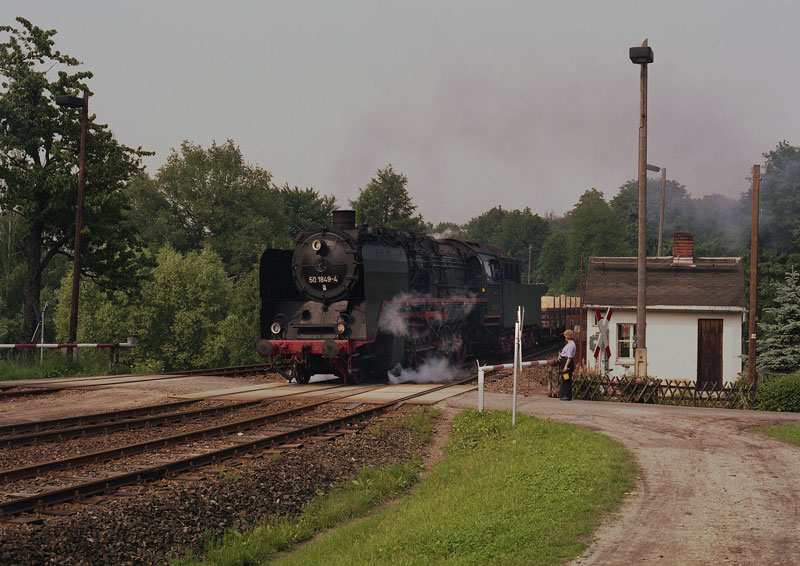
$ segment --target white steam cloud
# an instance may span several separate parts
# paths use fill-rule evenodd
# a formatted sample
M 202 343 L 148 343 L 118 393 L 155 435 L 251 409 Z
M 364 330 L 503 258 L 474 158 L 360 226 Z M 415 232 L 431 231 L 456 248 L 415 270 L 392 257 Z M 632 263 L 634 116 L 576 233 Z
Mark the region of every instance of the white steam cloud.
M 459 375 L 459 369 L 451 364 L 444 358 L 435 357 L 425 361 L 422 365 L 415 369 L 407 368 L 403 369 L 398 367 L 388 373 L 389 382 L 392 384 L 407 383 L 431 383 L 451 381 Z

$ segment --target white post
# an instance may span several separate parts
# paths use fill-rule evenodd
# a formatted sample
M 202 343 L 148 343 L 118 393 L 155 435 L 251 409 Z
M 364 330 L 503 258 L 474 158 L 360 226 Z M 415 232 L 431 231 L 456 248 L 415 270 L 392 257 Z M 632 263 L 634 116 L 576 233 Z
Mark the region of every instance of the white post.
M 484 368 L 480 366 L 480 362 L 476 362 L 478 363 L 478 411 L 482 413 L 484 406 Z

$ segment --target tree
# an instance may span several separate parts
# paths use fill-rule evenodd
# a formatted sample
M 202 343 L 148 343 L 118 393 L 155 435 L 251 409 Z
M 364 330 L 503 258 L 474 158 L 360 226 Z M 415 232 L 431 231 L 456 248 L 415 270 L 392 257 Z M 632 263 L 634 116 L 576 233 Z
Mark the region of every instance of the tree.
M 567 214 L 570 223 L 567 239 L 565 268 L 558 286 L 562 291 L 576 293 L 579 289 L 578 279 L 581 254 L 586 258 L 593 256 L 633 256 L 632 246 L 626 242 L 625 235 L 626 228 L 616 211 L 605 201 L 603 193 L 593 188 L 583 193 L 574 209 Z
M 566 264 L 567 254 L 567 232 L 559 230 L 550 234 L 544 242 L 536 263 L 536 269 L 534 273 L 534 277 L 537 282 L 547 284 L 550 289 L 549 293 L 563 292 L 564 290 L 559 288 L 559 284 L 563 276 Z
M 668 179 L 665 185 L 665 197 L 663 239 L 664 246 L 662 253 L 671 248 L 672 234 L 676 231 L 693 230 L 691 219 L 692 211 L 692 200 L 689 196 L 684 186 L 673 180 Z M 625 241 L 631 248 L 636 249 L 638 245 L 638 181 L 630 180 L 621 186 L 617 195 L 612 199 L 610 204 L 624 224 L 625 228 L 624 233 Z M 660 211 L 661 183 L 660 179 L 647 179 L 647 255 L 655 255 L 657 251 L 658 231 Z
M 180 152 L 173 150 L 150 184 L 141 178 L 136 185 L 136 216 L 141 222 L 153 225 L 150 234 L 152 246 L 167 244 L 182 252 L 199 251 L 207 244 L 219 255 L 229 273 L 236 276 L 252 268 L 264 248 L 289 245 L 290 239 L 283 215 L 283 204 L 279 190 L 272 184 L 270 171 L 246 163 L 241 151 L 231 139 L 222 145 L 213 144 L 207 150 L 188 141 L 182 142 Z
M 465 236 L 468 240 L 480 243 L 490 243 L 494 241 L 498 231 L 506 215 L 506 211 L 499 205 L 470 220 L 465 226 Z
M 356 212 L 357 222 L 361 224 L 375 224 L 391 228 L 420 232 L 425 232 L 426 226 L 420 215 L 414 216 L 415 207 L 407 189 L 408 180 L 405 175 L 394 171 L 390 163 L 386 168 L 378 170 L 377 176 L 372 178 L 366 187 L 359 189 L 358 199 L 349 202 Z
M 293 238 L 297 233 L 324 226 L 330 225 L 332 213 L 336 206 L 335 196 L 322 196 L 312 188 L 301 189 L 297 187 L 291 188 L 286 183 L 280 190 L 280 194 L 283 200 L 283 205 L 285 216 L 285 225 L 288 236 Z
M 772 318 L 771 322 L 759 323 L 759 327 L 763 333 L 763 337 L 758 344 L 758 353 L 757 366 L 760 371 L 783 373 L 792 373 L 800 370 L 800 274 L 793 270 L 785 274 L 785 282 L 782 284 L 774 283 L 775 307 L 764 309 L 766 317 Z
M 76 180 L 80 127 L 79 109 L 61 110 L 53 104 L 56 95 L 79 93 L 87 88 L 84 81 L 92 77 L 90 72 L 68 73 L 69 68 L 80 64 L 77 60 L 54 49 L 55 30 L 42 30 L 23 18 L 16 18 L 21 27 L 0 26 L 0 32 L 6 36 L 6 41 L 0 44 L 0 71 L 2 78 L 0 97 L 0 209 L 19 218 L 18 229 L 24 233 L 26 270 L 25 276 L 22 338 L 28 340 L 36 327 L 43 273 L 57 255 L 72 257 L 76 194 Z M 136 231 L 127 218 L 128 202 L 123 190 L 130 178 L 141 169 L 141 157 L 147 153 L 119 144 L 105 125 L 98 124 L 91 115 L 87 143 L 86 193 L 82 237 L 82 272 L 106 286 L 119 287 L 134 284 L 142 258 L 135 244 Z M 57 79 L 48 76 L 57 71 Z
M 548 222 L 537 214 L 533 214 L 528 206 L 523 210 L 515 210 L 507 211 L 498 206 L 470 220 L 465 227 L 465 238 L 475 242 L 492 244 L 521 261 L 523 265 L 523 271 L 527 270 L 529 246 L 531 246 L 531 267 L 535 264 L 544 243 L 550 232 Z
M 800 147 L 794 147 L 784 140 L 777 145 L 776 149 L 764 154 L 765 162 L 760 189 L 760 201 L 761 213 L 759 226 L 761 237 L 760 244 L 771 248 L 781 255 L 796 254 L 800 253 Z M 743 196 L 747 203 L 751 202 L 752 191 Z
M 120 292 L 107 292 L 89 280 L 82 284 L 83 299 L 80 304 L 80 333 L 89 340 L 106 341 L 111 337 L 136 332 L 140 335 L 138 346 L 126 353 L 125 358 L 136 371 L 157 371 L 219 366 L 253 361 L 258 337 L 257 308 L 257 276 L 255 271 L 248 273 L 235 284 L 226 273 L 219 256 L 208 247 L 199 252 L 190 251 L 184 255 L 167 246 L 158 252 L 151 279 L 143 283 L 139 293 L 131 295 Z M 71 285 L 70 277 L 64 277 L 59 293 L 61 299 L 54 314 L 56 329 L 59 336 L 66 336 L 69 314 L 68 301 Z

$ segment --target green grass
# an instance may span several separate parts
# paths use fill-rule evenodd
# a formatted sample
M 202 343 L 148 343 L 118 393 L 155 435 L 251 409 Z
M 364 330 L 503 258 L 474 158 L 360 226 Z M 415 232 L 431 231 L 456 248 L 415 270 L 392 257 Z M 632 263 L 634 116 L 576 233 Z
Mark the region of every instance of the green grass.
M 43 363 L 39 363 L 38 352 L 35 352 L 35 359 L 30 362 L 20 362 L 0 360 L 0 381 L 9 380 L 20 380 L 93 375 L 104 375 L 108 372 L 107 361 L 92 359 L 77 363 L 67 356 L 59 354 L 45 356 Z
M 756 428 L 755 430 L 767 436 L 775 438 L 784 442 L 800 446 L 800 423 L 787 423 L 779 425 L 760 427 Z
M 349 523 L 288 554 L 283 554 L 271 562 L 274 552 L 291 550 L 292 544 L 309 538 L 312 534 L 368 512 L 369 506 L 410 486 L 416 477 L 411 470 L 390 473 L 391 479 L 382 479 L 386 471 L 377 471 L 342 490 L 348 495 L 343 501 L 340 491 L 311 503 L 299 518 L 277 520 L 243 535 L 232 535 L 205 554 L 206 564 L 243 565 L 270 564 L 380 565 L 561 564 L 580 554 L 604 515 L 618 506 L 624 494 L 634 487 L 637 470 L 630 454 L 609 438 L 577 427 L 520 415 L 515 429 L 510 429 L 511 413 L 463 411 L 454 421 L 453 437 L 444 458 L 410 495 L 366 519 Z M 376 488 L 386 482 L 392 486 L 380 488 L 381 497 L 358 496 L 362 489 Z M 354 512 L 340 507 L 359 507 Z

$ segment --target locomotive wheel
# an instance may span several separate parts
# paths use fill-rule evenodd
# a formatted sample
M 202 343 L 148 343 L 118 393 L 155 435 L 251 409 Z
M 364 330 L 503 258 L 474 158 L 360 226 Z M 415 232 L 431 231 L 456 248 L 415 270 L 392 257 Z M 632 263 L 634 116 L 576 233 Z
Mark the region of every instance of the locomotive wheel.
M 352 370 L 348 371 L 347 378 L 346 382 L 354 384 L 359 384 L 364 381 L 364 377 L 363 372 L 359 369 L 355 369 L 357 370 Z
M 296 364 L 293 369 L 293 376 L 295 380 L 298 384 L 307 384 L 311 377 L 311 372 L 309 368 Z

